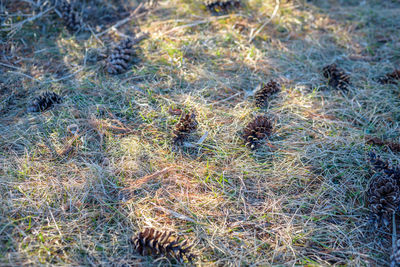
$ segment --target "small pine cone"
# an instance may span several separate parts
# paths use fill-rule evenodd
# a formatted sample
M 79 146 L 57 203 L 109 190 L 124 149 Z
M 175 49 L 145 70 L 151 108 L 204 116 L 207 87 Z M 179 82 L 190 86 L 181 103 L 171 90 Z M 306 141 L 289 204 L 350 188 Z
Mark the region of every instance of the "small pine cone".
M 188 137 L 189 134 L 197 129 L 198 123 L 196 119 L 196 115 L 193 111 L 192 113 L 186 113 L 182 114 L 182 115 L 179 122 L 175 125 L 175 128 L 173 132 L 174 137 L 173 140 L 175 144 L 182 144 L 184 140 Z
M 189 252 L 192 246 L 193 245 L 188 245 L 188 241 L 186 240 L 180 242 L 175 238 L 171 236 L 173 234 L 170 232 L 163 232 L 156 230 L 152 228 L 146 228 L 145 230 L 138 233 L 137 235 L 133 236 L 131 240 L 133 244 L 135 251 L 144 256 L 147 255 L 159 256 L 163 255 L 170 258 L 174 258 L 180 262 L 184 262 L 186 257 L 186 261 L 192 262 L 195 256 Z
M 257 107 L 261 107 L 265 106 L 269 98 L 274 94 L 280 91 L 281 87 L 280 88 L 280 84 L 273 80 L 271 80 L 255 93 L 255 104 Z
M 345 71 L 339 68 L 338 68 L 336 64 L 330 64 L 332 65 L 325 66 L 323 69 L 323 74 L 326 79 L 328 79 L 328 83 L 331 87 L 345 91 L 349 90 L 347 88 L 350 83 L 350 76 L 344 72 Z
M 399 208 L 400 200 L 400 190 L 395 180 L 391 176 L 383 175 L 374 177 L 369 186 L 367 194 L 367 201 L 374 221 L 378 223 L 383 222 L 387 226 L 391 220 L 393 213 Z
M 133 48 L 134 43 L 132 39 L 128 38 L 123 40 L 122 40 L 119 45 L 114 48 L 111 53 L 107 59 L 107 72 L 111 74 L 120 74 L 126 71 L 127 70 L 132 57 L 135 53 L 135 51 Z
M 61 103 L 62 99 L 59 95 L 53 92 L 46 91 L 40 95 L 35 98 L 28 109 L 29 112 L 38 112 L 46 110 L 50 108 L 55 104 Z
M 242 5 L 241 4 L 240 0 L 206 0 L 204 3 L 204 4 L 209 11 L 214 14 L 222 14 L 226 13 L 233 8 L 238 8 Z
M 382 84 L 397 84 L 395 83 L 400 82 L 400 69 L 396 69 L 398 70 L 395 70 L 391 73 L 389 73 L 378 79 L 378 83 L 379 82 Z
M 273 128 L 272 123 L 266 116 L 257 116 L 256 118 L 245 127 L 244 132 L 242 137 L 246 143 L 246 146 L 251 147 L 249 148 L 254 149 L 258 146 L 260 141 L 269 136 L 270 136 Z
M 396 242 L 392 252 L 391 259 L 391 266 L 400 266 L 400 240 L 399 238 Z
M 70 32 L 76 32 L 81 28 L 81 24 L 79 16 L 73 9 L 71 5 L 67 0 L 62 0 L 61 3 L 60 7 L 62 14 L 63 19 L 65 24 L 67 28 Z

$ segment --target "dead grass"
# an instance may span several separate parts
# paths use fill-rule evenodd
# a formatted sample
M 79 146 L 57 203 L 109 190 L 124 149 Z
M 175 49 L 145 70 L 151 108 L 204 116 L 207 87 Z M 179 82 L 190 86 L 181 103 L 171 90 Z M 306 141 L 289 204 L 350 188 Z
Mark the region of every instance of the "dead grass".
M 48 12 L 16 28 L 12 27 L 46 10 L 34 10 L 27 0 L 19 9 L 8 2 L 0 2 L 0 8 L 9 12 L 3 23 L 13 31 L 1 31 L 0 96 L 0 259 L 0 265 L 163 265 L 174 264 L 165 259 L 154 260 L 134 254 L 129 239 L 137 231 L 147 226 L 175 231 L 195 242 L 196 266 L 359 265 L 388 266 L 391 239 L 386 229 L 372 230 L 368 224 L 368 211 L 364 202 L 364 193 L 371 175 L 366 160 L 367 152 L 374 148 L 385 158 L 400 159 L 397 154 L 365 143 L 365 136 L 397 140 L 400 114 L 398 85 L 381 85 L 374 81 L 400 64 L 399 3 L 395 1 L 281 1 L 277 14 L 250 43 L 249 38 L 264 22 L 275 8 L 275 1 L 250 0 L 236 13 L 220 17 L 210 16 L 198 1 L 186 0 L 164 0 L 147 14 L 97 38 L 94 33 L 83 32 L 71 37 L 54 12 Z M 140 61 L 125 74 L 109 77 L 94 58 L 120 35 L 140 31 L 150 33 L 137 50 Z M 253 152 L 245 147 L 240 135 L 242 130 L 258 114 L 267 114 L 275 123 L 275 131 L 268 143 Z M 196 133 L 180 148 L 172 145 L 172 131 L 179 118 L 170 109 L 196 110 L 199 125 Z M 335 62 L 352 76 L 348 94 L 329 89 L 321 73 L 322 67 Z M 32 97 L 45 89 L 64 95 L 64 102 L 53 109 L 39 114 L 28 114 L 26 109 Z M 282 83 L 282 90 L 263 110 L 253 107 L 253 92 L 272 77 Z M 67 129 L 70 125 L 80 128 L 77 136 Z M 103 1 L 84 1 L 87 5 L 96 2 L 100 8 Z M 132 1 L 124 8 L 135 8 L 136 4 Z M 111 6 L 125 1 L 108 1 Z

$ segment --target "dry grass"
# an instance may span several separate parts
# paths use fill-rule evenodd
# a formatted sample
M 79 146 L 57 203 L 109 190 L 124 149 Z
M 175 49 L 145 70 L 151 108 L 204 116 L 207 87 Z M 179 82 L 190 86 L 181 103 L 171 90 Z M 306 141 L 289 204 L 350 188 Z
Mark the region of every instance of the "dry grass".
M 137 231 L 147 226 L 173 231 L 195 241 L 196 265 L 208 266 L 329 265 L 337 264 L 383 266 L 388 265 L 390 237 L 385 229 L 373 230 L 368 226 L 368 211 L 363 201 L 370 174 L 365 155 L 374 148 L 385 158 L 400 160 L 398 154 L 365 143 L 365 135 L 393 140 L 399 137 L 398 122 L 400 117 L 398 85 L 380 85 L 373 80 L 400 65 L 399 1 L 281 1 L 278 13 L 249 44 L 250 34 L 258 29 L 275 9 L 275 1 L 248 0 L 243 8 L 236 13 L 219 17 L 211 16 L 197 0 L 165 0 L 143 16 L 101 36 L 85 32 L 72 36 L 63 28 L 61 20 L 51 11 L 35 9 L 25 0 L 16 5 L 0 0 L 0 9 L 8 11 L 1 34 L 0 99 L 0 265 L 108 265 L 173 264 L 164 258 L 154 262 L 133 252 L 129 239 Z M 141 31 L 149 33 L 149 38 L 142 42 L 138 53 L 140 61 L 123 75 L 108 76 L 92 58 L 120 35 L 138 31 L 139 25 Z M 275 131 L 268 143 L 253 152 L 245 147 L 240 135 L 243 128 L 257 114 L 265 114 L 275 121 Z M 179 117 L 168 111 L 177 108 L 197 112 L 198 131 L 180 149 L 172 144 L 172 130 Z M 322 67 L 335 62 L 352 76 L 352 85 L 347 93 L 328 89 L 321 73 Z M 25 111 L 33 96 L 46 89 L 60 93 L 65 99 L 64 103 L 44 113 L 30 114 Z M 279 80 L 283 90 L 263 109 L 256 109 L 252 103 L 254 89 L 271 78 Z M 20 23 L 42 12 L 35 20 Z M 79 129 L 78 133 L 67 130 L 71 126 Z

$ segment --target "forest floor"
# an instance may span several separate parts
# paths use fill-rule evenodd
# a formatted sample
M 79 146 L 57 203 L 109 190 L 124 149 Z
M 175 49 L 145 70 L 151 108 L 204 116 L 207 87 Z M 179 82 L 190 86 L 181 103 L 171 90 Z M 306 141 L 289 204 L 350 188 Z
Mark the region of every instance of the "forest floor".
M 372 173 L 367 160 L 368 151 L 376 151 L 384 158 L 399 162 L 400 155 L 387 147 L 368 144 L 365 139 L 369 136 L 395 141 L 399 139 L 400 101 L 399 85 L 381 85 L 374 79 L 400 66 L 400 2 L 388 0 L 287 1 L 261 0 L 245 0 L 241 7 L 221 16 L 212 15 L 199 0 L 166 0 L 125 20 L 138 4 L 134 1 L 84 0 L 76 9 L 90 28 L 72 35 L 64 26 L 62 20 L 51 6 L 35 6 L 36 1 L 0 1 L 0 148 L 0 265 L 100 265 L 109 266 L 166 265 L 174 263 L 165 258 L 155 259 L 135 253 L 129 239 L 137 232 L 147 227 L 170 231 L 193 242 L 194 264 L 202 266 L 337 265 L 388 266 L 392 242 L 388 229 L 371 227 L 365 195 Z M 148 37 L 137 46 L 137 61 L 122 75 L 107 74 L 99 60 L 101 52 L 122 38 L 139 32 L 148 33 Z M 253 150 L 246 147 L 241 136 L 244 127 L 258 114 L 267 115 L 274 123 L 273 135 L 258 148 Z M 172 143 L 172 133 L 181 111 L 196 111 L 198 130 L 180 147 Z M 351 76 L 351 84 L 348 93 L 330 88 L 320 69 L 334 62 Z M 47 89 L 63 96 L 63 102 L 44 112 L 32 113 L 26 111 L 34 97 Z M 254 106 L 254 91 L 271 79 L 279 81 L 283 88 L 262 109 Z

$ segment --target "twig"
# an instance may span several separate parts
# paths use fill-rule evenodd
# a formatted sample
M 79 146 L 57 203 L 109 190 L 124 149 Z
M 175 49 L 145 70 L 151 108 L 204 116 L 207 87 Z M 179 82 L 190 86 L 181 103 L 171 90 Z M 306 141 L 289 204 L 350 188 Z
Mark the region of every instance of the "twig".
M 91 117 L 88 122 L 90 126 L 91 126 L 94 128 L 99 130 L 104 129 L 113 131 L 117 133 L 128 133 L 132 132 L 132 129 L 125 127 L 120 127 L 112 125 L 106 122 L 102 122 L 95 118 L 96 117 Z
M 199 145 L 201 145 L 207 137 L 209 133 L 207 130 L 201 138 L 200 138 L 196 144 Z
M 141 3 L 140 3 L 138 7 L 127 17 L 126 18 L 119 21 L 113 25 L 102 32 L 101 32 L 94 36 L 97 38 L 104 35 L 105 34 L 114 29 L 115 29 L 120 26 L 128 22 L 135 17 L 138 18 L 144 15 L 145 13 L 138 15 L 137 14 L 139 11 L 143 6 L 143 2 Z
M 131 182 L 132 184 L 128 187 L 124 188 L 124 190 L 130 190 L 135 189 L 139 187 L 150 180 L 162 175 L 170 171 L 171 169 L 171 167 L 167 167 L 150 175 L 145 176 L 139 179 L 132 182 Z
M 227 98 L 220 100 L 216 102 L 214 102 L 210 104 L 208 104 L 212 106 L 218 104 L 222 102 L 224 102 L 236 97 L 237 96 L 243 93 L 244 92 L 239 92 Z
M 194 21 L 190 23 L 183 25 L 175 27 L 161 34 L 168 34 L 177 30 L 178 30 L 195 26 L 202 24 L 208 23 L 214 21 L 222 19 L 229 17 L 231 17 L 231 15 L 223 15 L 225 16 L 214 17 L 210 18 L 210 19 Z M 236 15 L 239 16 L 241 15 Z
M 33 77 L 22 72 L 14 71 L 10 71 L 7 73 L 12 73 L 20 75 L 33 80 L 37 82 L 42 83 L 42 81 L 40 81 L 40 80 Z
M 396 222 L 395 218 L 396 212 L 393 212 L 392 221 L 392 225 L 393 229 L 392 234 L 392 254 L 393 256 L 396 252 L 396 245 L 397 241 L 396 230 Z M 394 258 L 392 258 L 391 261 L 391 267 L 395 267 L 396 266 L 396 262 Z
M 21 69 L 12 65 L 7 64 L 2 62 L 0 62 L 0 65 L 10 68 L 18 70 L 19 70 Z
M 53 7 L 52 7 L 48 9 L 39 13 L 38 14 L 20 22 L 16 24 L 11 26 L 8 28 L 1 29 L 1 31 L 13 31 L 18 28 L 21 28 L 25 23 L 30 22 L 39 18 L 45 14 L 53 10 L 55 8 Z
M 61 81 L 69 78 L 80 72 L 85 68 L 83 67 L 80 68 L 72 73 L 69 74 L 58 79 L 52 80 L 50 80 L 42 83 L 52 83 Z
M 81 137 L 81 134 L 76 134 L 68 143 L 58 154 L 57 152 L 58 156 L 59 157 L 63 157 L 67 155 L 71 152 L 73 143 L 79 138 Z
M 254 39 L 266 25 L 272 21 L 272 20 L 276 15 L 279 9 L 280 5 L 280 0 L 274 0 L 276 1 L 276 5 L 274 10 L 270 18 L 264 22 L 264 24 L 253 34 L 249 34 L 251 35 L 249 41 L 250 44 Z
M 176 218 L 187 221 L 194 223 L 198 223 L 197 222 L 189 217 L 179 213 L 172 210 L 170 210 L 160 206 L 156 206 L 156 210 L 157 209 L 161 211 L 169 214 L 175 217 Z

